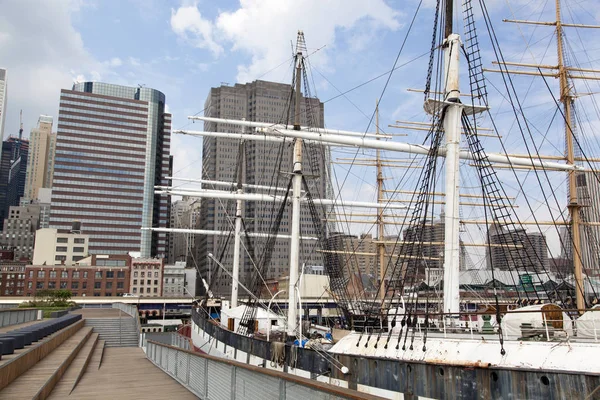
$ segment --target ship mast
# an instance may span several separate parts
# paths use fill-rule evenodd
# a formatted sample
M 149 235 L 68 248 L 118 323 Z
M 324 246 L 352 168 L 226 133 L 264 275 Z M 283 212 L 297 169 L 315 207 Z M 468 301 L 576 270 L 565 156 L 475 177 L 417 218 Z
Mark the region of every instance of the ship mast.
M 296 288 L 299 273 L 300 219 L 300 210 L 302 179 L 302 138 L 295 138 L 293 154 L 292 187 L 292 216 L 290 254 L 289 285 L 288 292 L 288 303 L 287 334 L 290 336 L 296 336 L 295 332 L 297 324 L 297 300 L 295 288 Z M 294 103 L 295 107 L 294 116 L 294 130 L 301 131 L 300 116 L 300 107 L 303 53 L 298 45 L 296 58 L 295 99 Z
M 445 69 L 444 80 L 445 84 L 444 93 L 444 102 L 442 114 L 445 137 L 446 160 L 445 167 L 445 210 L 444 221 L 445 225 L 444 240 L 444 293 L 443 312 L 458 314 L 460 310 L 459 293 L 459 261 L 460 257 L 459 240 L 459 198 L 460 176 L 459 170 L 460 152 L 461 120 L 463 106 L 460 102 L 459 79 L 459 59 L 461 44 L 459 35 L 453 33 L 453 1 L 447 1 L 445 12 L 445 30 L 444 55 Z
M 384 227 L 385 227 L 384 216 L 385 209 L 380 208 L 377 210 L 378 234 L 378 241 L 377 245 L 378 253 L 379 273 L 380 281 L 379 295 L 383 306 L 383 302 L 386 293 L 385 276 L 385 266 L 384 257 L 385 253 L 384 232 L 385 232 Z M 379 148 L 376 152 L 377 182 L 377 203 L 382 204 L 383 202 L 383 180 L 382 165 Z M 379 100 L 376 101 L 376 134 L 379 135 Z
M 567 70 L 564 65 L 563 52 L 563 36 L 561 20 L 561 11 L 560 0 L 556 0 L 556 28 L 558 60 L 558 74 L 560 82 L 560 100 L 563 104 L 564 108 L 566 148 L 566 156 L 568 164 L 575 164 L 575 159 L 573 142 L 572 117 L 572 98 L 568 79 Z M 576 175 L 575 171 L 568 171 L 569 191 L 569 203 L 568 208 L 571 219 L 571 232 L 573 244 L 573 263 L 575 279 L 576 304 L 579 311 L 585 309 L 584 286 L 582 275 L 581 241 L 580 232 L 580 212 L 581 206 L 578 201 L 576 185 Z

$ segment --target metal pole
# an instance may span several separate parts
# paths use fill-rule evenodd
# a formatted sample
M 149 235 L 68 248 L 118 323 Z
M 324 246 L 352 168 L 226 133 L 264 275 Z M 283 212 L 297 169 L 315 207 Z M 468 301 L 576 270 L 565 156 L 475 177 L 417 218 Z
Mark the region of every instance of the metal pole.
M 295 336 L 295 329 L 297 322 L 297 303 L 294 289 L 296 286 L 299 268 L 299 259 L 300 213 L 300 203 L 302 180 L 302 139 L 297 138 L 294 144 L 294 158 L 292 184 L 293 189 L 292 200 L 292 217 L 290 253 L 290 264 L 289 279 L 288 302 L 287 334 L 291 336 Z M 301 72 L 302 53 L 300 51 L 296 56 L 296 71 L 294 127 L 295 131 L 300 129 L 300 108 Z
M 233 266 L 232 272 L 233 278 L 232 284 L 231 299 L 231 308 L 237 307 L 238 303 L 238 287 L 239 277 L 240 255 L 240 245 L 241 237 L 240 239 L 241 226 L 242 200 L 237 200 L 236 210 L 235 229 L 234 243 Z M 241 194 L 243 189 L 238 189 L 237 193 Z
M 379 296 L 381 300 L 381 308 L 383 309 L 384 298 L 386 294 L 385 279 L 385 259 L 384 255 L 385 251 L 385 243 L 377 243 L 379 257 L 378 261 L 379 265 L 379 273 L 380 281 Z M 378 191 L 377 200 L 378 205 L 383 203 L 383 181 L 382 164 L 380 154 L 380 149 L 376 149 L 377 178 L 377 189 Z M 378 214 L 378 241 L 383 242 L 385 233 L 384 216 L 385 208 L 380 208 L 377 210 Z M 376 132 L 379 136 L 379 100 L 376 101 Z
M 462 106 L 459 101 L 459 67 L 460 39 L 458 35 L 452 33 L 445 41 L 445 60 L 446 78 L 445 101 L 452 104 L 447 105 L 443 122 L 446 139 L 446 154 L 445 175 L 446 197 L 444 223 L 445 223 L 444 252 L 444 312 L 459 313 L 460 309 L 459 298 L 459 189 L 460 181 L 459 160 Z

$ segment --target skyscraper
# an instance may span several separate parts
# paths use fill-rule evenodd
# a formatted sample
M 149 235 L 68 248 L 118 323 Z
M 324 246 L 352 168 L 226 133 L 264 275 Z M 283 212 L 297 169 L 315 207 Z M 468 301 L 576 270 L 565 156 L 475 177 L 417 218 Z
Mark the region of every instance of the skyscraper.
M 11 136 L 2 143 L 2 152 L 0 156 L 0 228 L 3 228 L 4 219 L 7 218 L 10 207 L 19 205 L 20 200 L 24 193 L 27 159 L 28 161 L 28 150 L 29 144 L 28 140 L 22 140 L 17 137 Z
M 242 179 L 244 183 L 259 185 L 286 187 L 292 167 L 292 145 L 268 144 L 251 141 L 245 143 L 244 161 L 239 158 L 239 141 L 234 139 L 205 137 L 203 143 L 203 179 L 235 182 L 238 162 L 242 163 Z M 258 80 L 250 83 L 212 88 L 205 102 L 205 116 L 274 123 L 293 123 L 294 97 L 291 85 L 262 81 Z M 315 198 L 325 198 L 329 174 L 329 159 L 320 146 L 305 143 L 305 160 L 303 169 Z M 268 234 L 280 204 L 263 202 L 246 202 L 243 206 L 246 231 Z M 230 210 L 223 210 L 224 202 L 212 199 L 202 199 L 200 229 L 227 231 L 231 230 L 231 216 L 235 215 L 234 201 L 229 203 Z M 212 279 L 207 254 L 212 253 L 219 258 L 224 237 L 198 235 L 197 240 L 197 261 L 204 279 Z M 277 278 L 289 273 L 289 240 L 279 239 L 274 244 L 268 276 L 263 278 Z M 319 99 L 301 97 L 301 124 L 317 127 L 324 127 L 324 108 Z M 302 243 L 301 261 L 307 265 L 323 265 L 322 255 L 314 251 L 314 244 Z M 254 270 L 256 259 L 252 261 L 243 250 L 243 259 L 240 264 L 240 281 L 247 284 Z M 317 235 L 307 206 L 301 210 L 301 235 Z M 241 131 L 240 127 L 228 124 L 205 123 L 204 131 L 230 132 Z M 212 283 L 213 292 L 223 294 L 230 293 L 231 279 L 221 279 Z M 291 211 L 289 207 L 283 213 L 279 233 L 289 234 L 291 223 Z M 253 248 L 258 258 L 264 247 L 265 239 L 251 239 Z M 230 247 L 225 253 L 221 263 L 231 269 L 233 252 Z
M 72 90 L 61 90 L 55 158 L 50 226 L 61 231 L 69 231 L 74 220 L 81 222 L 81 230 L 90 236 L 89 250 L 91 254 L 121 254 L 131 251 L 140 251 L 143 257 L 166 255 L 167 233 L 153 233 L 140 227 L 169 227 L 169 197 L 154 195 L 154 185 L 170 185 L 166 177 L 170 176 L 172 167 L 170 144 L 171 114 L 165 113 L 165 95 L 157 90 L 143 87 L 129 87 L 95 82 L 75 83 Z
M 28 158 L 26 176 L 24 197 L 30 201 L 38 199 L 38 193 L 40 188 L 50 188 L 52 183 L 52 178 L 54 166 L 54 157 L 56 141 L 56 135 L 52 133 L 53 118 L 49 116 L 41 115 L 38 121 L 37 127 L 32 129 L 30 134 Z
M 502 226 L 497 224 L 491 224 L 488 231 L 489 242 L 495 246 L 486 248 L 487 269 L 507 270 L 523 272 L 528 272 L 540 273 L 548 271 L 549 264 L 548 255 L 548 249 L 545 236 L 540 232 L 528 232 L 523 229 L 508 230 Z
M 0 139 L 4 139 L 4 132 L 5 120 L 7 97 L 7 70 L 0 68 Z

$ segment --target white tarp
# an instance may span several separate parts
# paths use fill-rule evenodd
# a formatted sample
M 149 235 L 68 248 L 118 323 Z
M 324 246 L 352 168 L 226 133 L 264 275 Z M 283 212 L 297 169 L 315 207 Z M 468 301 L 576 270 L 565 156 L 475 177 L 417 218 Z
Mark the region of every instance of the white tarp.
M 559 311 L 559 308 L 554 309 L 550 307 L 559 307 L 549 304 L 541 304 L 522 307 L 508 312 L 507 312 L 502 319 L 501 325 L 503 334 L 507 336 L 518 337 L 522 337 L 521 324 L 526 323 L 531 324 L 533 329 L 544 329 L 544 314 L 548 323 L 553 323 L 547 319 L 549 318 L 549 312 L 555 313 Z M 572 324 L 571 320 L 567 314 L 561 311 L 563 330 L 567 332 L 569 336 L 573 336 Z M 543 308 L 544 313 L 541 312 Z
M 588 311 L 579 317 L 576 322 L 577 330 L 577 336 L 583 338 L 594 338 L 600 337 L 600 309 L 600 305 L 596 305 L 592 308 L 599 310 L 599 311 Z

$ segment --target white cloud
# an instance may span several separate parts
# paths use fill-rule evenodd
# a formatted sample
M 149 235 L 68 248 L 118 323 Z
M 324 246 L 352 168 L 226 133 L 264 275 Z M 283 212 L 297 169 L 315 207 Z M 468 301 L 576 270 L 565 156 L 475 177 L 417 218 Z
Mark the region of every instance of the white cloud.
M 74 80 L 82 80 L 86 78 L 97 80 L 104 74 L 108 73 L 112 65 L 106 65 L 96 60 L 85 48 L 80 35 L 72 26 L 72 18 L 82 5 L 80 0 L 58 0 L 50 2 L 38 2 L 34 8 L 27 1 L 4 2 L 0 16 L 0 58 L 3 67 L 7 67 L 8 73 L 7 120 L 5 128 L 5 135 L 17 132 L 19 124 L 19 110 L 23 110 L 26 133 L 34 126 L 40 114 L 57 115 L 60 90 L 64 88 L 70 88 Z
M 185 6 L 171 12 L 171 18 L 170 22 L 172 30 L 178 35 L 192 44 L 196 47 L 210 50 L 216 56 L 222 53 L 224 49 L 213 39 L 213 24 L 209 21 L 203 18 L 200 12 L 196 6 Z
M 123 64 L 121 59 L 117 57 L 113 57 L 113 58 L 106 62 L 107 65 L 113 67 L 117 67 L 122 65 Z
M 138 58 L 130 57 L 129 56 L 128 62 L 133 66 L 140 66 L 140 60 Z
M 373 0 L 368 2 L 361 0 L 333 0 L 329 1 L 313 0 L 298 1 L 290 0 L 240 0 L 240 7 L 232 12 L 222 12 L 212 21 L 202 17 L 197 7 L 187 5 L 172 11 L 171 28 L 179 36 L 200 48 L 209 49 L 216 56 L 222 53 L 224 44 L 229 42 L 232 50 L 245 52 L 251 56 L 251 63 L 238 66 L 238 81 L 243 82 L 255 79 L 291 56 L 290 41 L 295 41 L 298 29 L 303 29 L 310 51 L 317 47 L 328 46 L 310 58 L 313 64 L 326 67 L 328 62 L 327 54 L 334 48 L 339 35 L 346 35 L 351 49 L 355 51 L 365 47 L 376 38 L 376 33 L 380 30 L 398 30 L 401 26 L 399 20 L 400 14 L 389 6 L 382 0 Z

